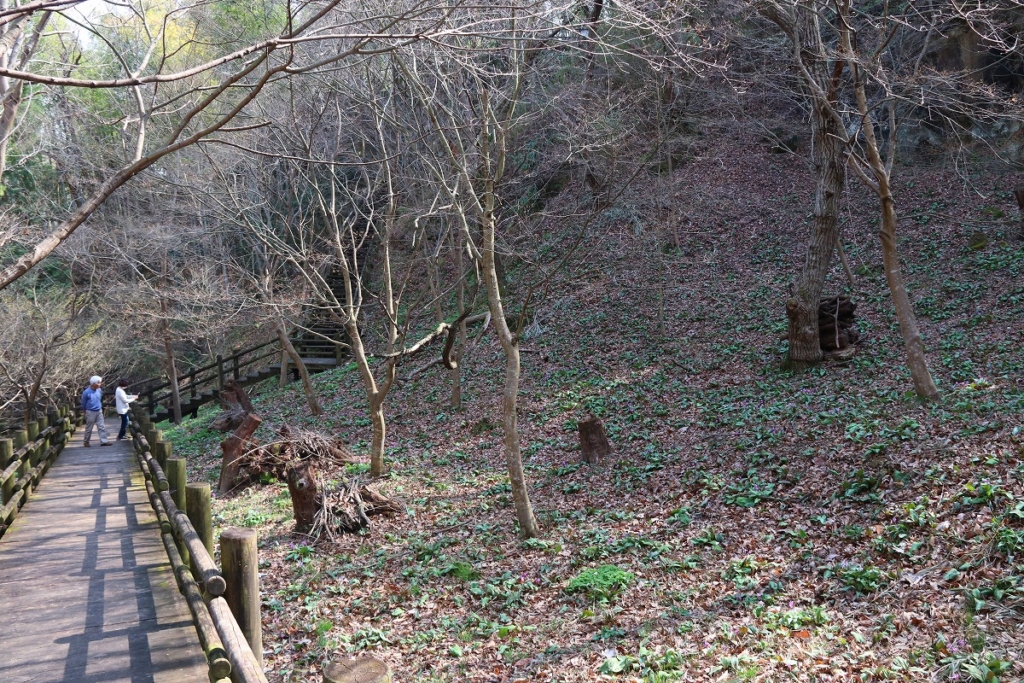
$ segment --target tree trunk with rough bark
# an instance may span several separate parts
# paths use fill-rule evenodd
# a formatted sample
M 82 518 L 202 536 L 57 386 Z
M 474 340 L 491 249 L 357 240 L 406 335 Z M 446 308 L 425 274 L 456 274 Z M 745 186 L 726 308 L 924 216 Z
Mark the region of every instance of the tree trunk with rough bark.
M 786 308 L 789 346 L 787 363 L 799 367 L 814 364 L 822 360 L 818 322 L 818 307 L 833 253 L 839 246 L 838 221 L 840 204 L 845 178 L 845 131 L 840 130 L 833 115 L 843 63 L 832 61 L 824 47 L 816 6 L 808 5 L 795 6 L 791 12 L 780 12 L 775 6 L 765 5 L 763 12 L 788 35 L 796 48 L 794 55 L 804 79 L 804 90 L 811 108 L 812 158 L 815 180 L 814 219 L 802 270 L 792 282 Z
M 800 365 L 818 363 L 822 358 L 818 321 L 818 308 L 826 277 L 830 267 L 832 254 L 836 251 L 839 239 L 838 220 L 840 203 L 845 177 L 845 159 L 844 146 L 835 129 L 836 123 L 821 107 L 815 106 L 812 116 L 815 182 L 814 219 L 803 268 L 793 283 L 791 296 L 785 305 L 789 322 L 789 346 L 788 359 L 791 364 Z

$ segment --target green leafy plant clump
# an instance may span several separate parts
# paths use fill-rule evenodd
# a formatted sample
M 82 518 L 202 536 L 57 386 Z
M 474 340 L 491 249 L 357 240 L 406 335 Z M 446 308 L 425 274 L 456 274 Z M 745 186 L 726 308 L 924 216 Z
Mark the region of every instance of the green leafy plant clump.
M 886 583 L 888 578 L 884 571 L 876 567 L 865 565 L 842 563 L 825 571 L 825 578 L 835 577 L 848 589 L 860 594 L 867 594 L 877 591 Z
M 595 600 L 610 600 L 635 581 L 635 575 L 614 565 L 603 565 L 599 567 L 585 569 L 572 579 L 566 588 L 567 593 L 583 593 Z

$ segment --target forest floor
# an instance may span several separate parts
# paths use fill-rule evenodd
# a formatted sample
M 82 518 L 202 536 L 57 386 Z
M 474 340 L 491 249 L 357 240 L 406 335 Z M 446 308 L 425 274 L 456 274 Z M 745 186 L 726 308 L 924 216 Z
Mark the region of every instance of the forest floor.
M 905 272 L 943 400 L 931 406 L 915 401 L 884 276 L 875 228 L 878 206 L 852 181 L 842 234 L 857 281 L 851 289 L 839 269 L 830 275 L 828 293 L 851 293 L 865 338 L 855 359 L 794 374 L 782 370 L 785 292 L 802 256 L 810 209 L 811 178 L 801 157 L 774 153 L 735 128 L 725 127 L 694 139 L 691 158 L 670 177 L 651 176 L 599 215 L 587 251 L 540 310 L 524 341 L 521 425 L 526 469 L 543 536 L 523 543 L 516 536 L 497 408 L 504 360 L 491 334 L 465 363 L 464 409 L 449 409 L 450 380 L 439 368 L 397 386 L 387 403 L 389 472 L 377 488 L 405 503 L 406 515 L 375 519 L 368 533 L 321 544 L 293 534 L 288 487 L 275 481 L 214 502 L 216 526 L 246 525 L 259 530 L 266 662 L 271 681 L 318 681 L 323 663 L 344 653 L 369 653 L 392 664 L 398 681 L 849 681 L 898 680 L 1018 681 L 1024 677 L 1024 255 L 1011 190 L 1020 177 L 983 166 L 924 163 L 896 170 Z M 366 454 L 370 428 L 358 373 L 350 366 L 315 376 L 326 417 L 309 419 L 298 384 L 254 392 L 264 441 L 284 422 L 344 436 L 357 454 Z M 190 462 L 190 479 L 217 480 L 220 434 L 205 429 L 213 412 L 165 432 Z M 591 413 L 603 419 L 615 452 L 601 468 L 581 464 L 575 424 Z M 513 286 L 531 277 L 523 265 L 513 273 Z

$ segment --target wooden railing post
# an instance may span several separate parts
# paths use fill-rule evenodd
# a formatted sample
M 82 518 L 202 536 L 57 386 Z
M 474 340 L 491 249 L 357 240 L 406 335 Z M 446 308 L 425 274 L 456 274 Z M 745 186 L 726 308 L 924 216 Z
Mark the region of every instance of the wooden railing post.
M 241 350 L 237 348 L 233 348 L 232 365 L 232 374 L 233 378 L 237 381 L 240 377 L 239 368 L 239 358 Z
M 211 507 L 211 488 L 209 483 L 187 483 L 186 488 L 186 499 L 184 509 L 197 534 L 210 555 L 214 555 L 213 533 Z
M 186 511 L 186 485 L 187 480 L 186 469 L 186 459 L 178 457 L 167 457 L 165 473 L 169 483 L 169 491 L 175 504 L 179 510 Z M 190 566 L 190 556 L 187 545 L 183 542 L 178 542 L 178 548 L 183 562 L 186 566 Z M 169 450 L 171 443 L 163 443 Z
M 250 647 L 260 667 L 263 667 L 257 544 L 256 530 L 245 528 L 230 528 L 222 532 L 220 539 L 222 573 L 226 583 L 224 598 L 227 603 Z
M 217 389 L 221 391 L 224 387 L 225 378 L 224 377 L 224 372 L 223 359 L 221 354 L 216 354 L 217 372 Z
M 193 369 L 188 373 L 187 378 L 189 382 L 190 390 L 190 398 L 194 400 L 197 396 L 197 391 L 195 381 L 195 370 Z
M 14 448 L 12 439 L 0 439 L 0 471 L 5 470 L 13 459 Z M 3 482 L 2 488 L 0 488 L 0 507 L 7 503 L 14 494 L 15 476 L 11 476 Z
M 165 473 L 167 472 L 168 461 L 172 455 L 172 444 L 163 440 L 163 433 L 159 430 L 154 430 L 154 439 L 151 443 L 151 450 L 158 463 Z
M 12 439 L 0 439 L 0 470 L 6 468 L 10 463 L 13 458 L 13 453 L 14 451 Z
M 37 422 L 32 421 L 26 424 L 27 435 L 26 444 L 30 441 L 34 441 L 38 436 L 39 431 L 39 427 Z

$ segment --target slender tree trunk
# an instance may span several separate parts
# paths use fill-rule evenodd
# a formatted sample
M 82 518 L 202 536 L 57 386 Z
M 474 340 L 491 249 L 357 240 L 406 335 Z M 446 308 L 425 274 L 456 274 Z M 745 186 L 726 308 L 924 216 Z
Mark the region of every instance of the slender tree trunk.
M 371 476 L 376 477 L 382 476 L 384 472 L 384 453 L 387 431 L 386 421 L 384 414 L 384 398 L 378 394 L 369 399 L 369 405 L 373 432 L 371 446 Z
M 307 402 L 312 416 L 319 416 L 323 412 L 320 406 L 306 366 L 288 336 L 287 329 L 283 320 L 279 319 L 277 323 L 277 332 L 281 346 L 299 372 Z
M 466 343 L 467 329 L 466 320 L 460 322 L 457 346 L 451 353 L 455 367 L 451 369 L 452 384 L 451 407 L 455 410 L 461 409 L 461 359 Z M 463 271 L 463 259 L 462 255 L 463 243 L 462 231 L 455 231 L 459 234 L 456 240 L 456 272 L 459 278 L 456 291 L 458 314 L 460 319 L 465 310 L 465 279 Z
M 830 267 L 832 254 L 836 251 L 839 240 L 838 222 L 840 203 L 845 177 L 845 162 L 844 145 L 836 129 L 836 122 L 822 106 L 814 105 L 812 117 L 815 179 L 814 220 L 803 269 L 792 284 L 791 295 L 785 306 L 789 323 L 789 346 L 788 359 L 791 364 L 802 365 L 817 363 L 822 359 L 819 335 L 818 310 L 825 279 Z
M 35 403 L 28 390 L 22 387 L 22 392 L 25 402 L 25 410 L 23 416 L 23 423 L 25 428 L 28 429 L 29 423 L 35 421 Z
M 862 172 L 862 178 L 876 194 L 880 202 L 881 220 L 880 238 L 887 281 L 899 322 L 914 386 L 919 397 L 926 400 L 938 400 L 939 392 L 930 373 L 924 353 L 924 347 L 911 302 L 902 276 L 897 248 L 897 217 L 890 184 L 890 175 L 896 147 L 895 104 L 889 100 L 890 136 L 887 162 L 883 161 L 878 140 L 870 114 L 863 73 L 859 67 L 851 36 L 850 5 L 848 0 L 840 4 L 840 45 L 843 56 L 852 67 L 854 91 L 864 139 L 864 149 L 872 179 Z
M 166 371 L 168 376 L 170 385 L 172 402 L 172 414 L 174 423 L 178 425 L 181 421 L 181 409 L 180 394 L 175 361 L 169 328 L 167 303 L 165 299 L 161 298 L 161 310 L 163 318 L 162 322 L 164 349 L 165 349 Z
M 937 400 L 940 395 L 931 375 L 925 356 L 923 342 L 912 305 L 903 278 L 898 253 L 896 239 L 897 216 L 887 180 L 883 179 L 879 184 L 882 215 L 882 227 L 880 235 L 885 272 L 905 346 L 907 361 L 917 395 L 927 400 Z
M 493 213 L 489 211 L 483 216 L 483 271 L 493 323 L 506 358 L 505 381 L 502 396 L 502 421 L 504 433 L 506 459 L 517 517 L 520 527 L 520 535 L 524 538 L 533 538 L 540 535 L 540 529 L 533 512 L 522 462 L 517 421 L 517 404 L 520 375 L 520 357 L 518 343 L 509 327 L 504 313 L 495 258 L 495 225 Z

